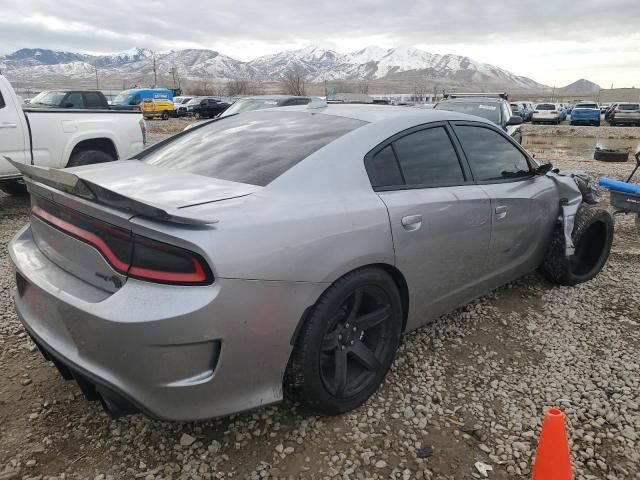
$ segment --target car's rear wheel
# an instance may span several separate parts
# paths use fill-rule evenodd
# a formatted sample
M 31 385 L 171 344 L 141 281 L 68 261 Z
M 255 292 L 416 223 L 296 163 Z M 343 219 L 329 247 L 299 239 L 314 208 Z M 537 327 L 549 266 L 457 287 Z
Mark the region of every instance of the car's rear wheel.
M 402 310 L 400 296 L 394 282 L 386 272 L 377 268 L 364 268 L 345 275 L 325 291 L 305 319 L 297 338 L 285 375 L 285 391 L 289 397 L 299 401 L 309 408 L 322 414 L 335 415 L 354 409 L 366 401 L 379 387 L 392 363 L 399 344 L 402 327 Z
M 602 270 L 609 256 L 613 239 L 614 227 L 613 218 L 609 212 L 604 209 L 582 206 L 576 215 L 572 236 L 576 252 L 568 258 L 565 254 L 565 239 L 562 225 L 557 226 L 552 236 L 542 268 L 543 273 L 548 280 L 561 285 L 576 285 L 592 279 Z
M 166 111 L 164 111 L 161 115 L 162 120 L 168 120 L 169 118 L 169 113 Z

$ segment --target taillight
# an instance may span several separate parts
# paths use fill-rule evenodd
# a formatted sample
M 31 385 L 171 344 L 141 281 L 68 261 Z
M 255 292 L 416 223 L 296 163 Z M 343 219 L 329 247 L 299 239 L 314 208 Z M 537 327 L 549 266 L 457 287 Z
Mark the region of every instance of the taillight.
M 616 108 L 616 109 L 613 110 L 613 113 L 620 113 L 621 111 L 621 110 Z
M 48 208 L 46 210 L 36 204 L 32 209 L 32 214 L 41 220 L 62 231 L 96 248 L 105 259 L 116 271 L 134 278 L 151 282 L 181 285 L 207 285 L 213 283 L 213 275 L 205 260 L 199 255 L 188 250 L 134 234 L 126 230 L 92 218 L 74 211 L 60 208 L 48 202 L 41 201 Z

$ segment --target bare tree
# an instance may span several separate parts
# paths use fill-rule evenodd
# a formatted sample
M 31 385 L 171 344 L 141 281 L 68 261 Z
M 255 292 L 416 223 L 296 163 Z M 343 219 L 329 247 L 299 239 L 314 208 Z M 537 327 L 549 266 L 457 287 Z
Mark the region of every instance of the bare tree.
M 246 79 L 241 77 L 237 77 L 228 81 L 226 85 L 226 91 L 227 95 L 232 96 L 246 95 L 249 88 L 249 81 Z
M 359 93 L 367 95 L 369 92 L 369 80 L 367 79 L 362 79 L 358 81 L 357 88 L 357 92 L 355 93 Z
M 412 96 L 412 101 L 422 103 L 426 101 L 429 92 L 425 85 L 416 85 L 414 88 L 414 92 Z
M 281 87 L 284 92 L 285 93 L 290 95 L 303 96 L 306 94 L 306 77 L 303 71 L 299 68 L 295 68 L 286 72 L 280 83 L 281 83 Z

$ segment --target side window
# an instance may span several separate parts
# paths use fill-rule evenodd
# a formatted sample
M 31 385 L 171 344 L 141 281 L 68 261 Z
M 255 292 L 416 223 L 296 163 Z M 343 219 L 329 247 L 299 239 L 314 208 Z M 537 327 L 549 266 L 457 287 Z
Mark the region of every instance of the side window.
M 142 99 L 140 95 L 138 94 L 139 95 L 135 95 L 133 101 L 132 99 L 131 105 L 138 105 L 141 103 Z
M 100 96 L 97 92 L 84 92 L 85 102 L 85 106 L 88 108 L 99 108 L 103 107 L 103 103 Z
M 1 93 L 0 94 L 0 109 L 4 108 L 5 106 L 5 102 Z
M 523 178 L 530 176 L 531 172 L 529 164 L 524 154 L 500 134 L 488 128 L 472 126 L 456 126 L 456 133 L 467 157 L 472 164 L 477 180 L 486 181 Z
M 68 95 L 66 99 L 64 100 L 65 104 L 64 107 L 67 104 L 72 104 L 72 108 L 84 108 L 84 104 L 83 97 L 81 92 L 73 92 Z
M 396 158 L 391 145 L 388 145 L 367 160 L 366 168 L 373 187 L 386 187 L 403 185 L 404 183 Z
M 415 132 L 407 135 L 394 142 L 394 145 L 402 171 L 407 185 L 438 186 L 454 185 L 464 183 L 465 179 L 457 154 L 444 127 L 436 127 Z

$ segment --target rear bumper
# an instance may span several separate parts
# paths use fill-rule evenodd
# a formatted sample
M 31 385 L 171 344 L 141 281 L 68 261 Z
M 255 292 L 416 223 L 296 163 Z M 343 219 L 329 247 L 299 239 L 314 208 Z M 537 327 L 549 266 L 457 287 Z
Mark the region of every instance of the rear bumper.
M 609 120 L 611 123 L 624 124 L 635 124 L 640 123 L 640 117 L 616 117 L 612 116 Z
M 150 416 L 170 420 L 196 420 L 225 415 L 276 402 L 282 399 L 282 380 L 291 350 L 291 338 L 306 308 L 312 305 L 325 288 L 326 284 L 222 279 L 207 287 L 182 287 L 156 284 L 130 279 L 115 293 L 105 292 L 69 274 L 48 260 L 36 247 L 28 225 L 17 234 L 9 246 L 10 257 L 15 267 L 18 287 L 15 297 L 16 310 L 22 323 L 46 355 L 53 358 L 61 371 L 76 379 L 89 398 L 99 399 L 115 415 L 140 411 Z

